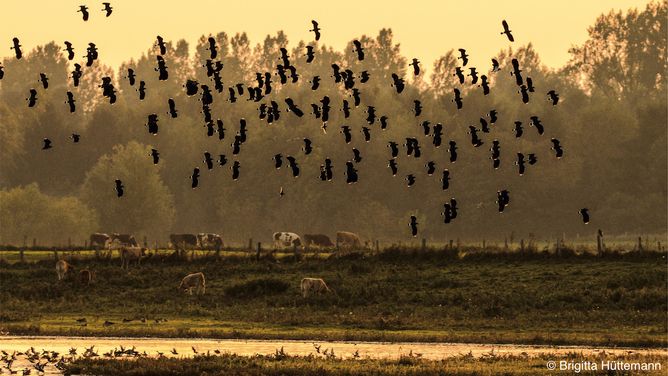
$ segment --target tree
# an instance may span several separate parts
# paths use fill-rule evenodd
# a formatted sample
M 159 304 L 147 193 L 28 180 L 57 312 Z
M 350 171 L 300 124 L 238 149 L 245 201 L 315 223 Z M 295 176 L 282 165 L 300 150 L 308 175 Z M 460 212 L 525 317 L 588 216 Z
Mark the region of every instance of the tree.
M 152 237 L 164 237 L 171 229 L 175 216 L 173 197 L 159 176 L 160 165 L 153 165 L 149 157 L 150 148 L 133 141 L 125 145 L 115 145 L 112 153 L 102 156 L 86 175 L 81 191 L 81 199 L 100 214 L 100 231 L 131 233 L 138 235 L 146 235 Z M 115 190 L 115 179 L 121 180 L 125 188 L 123 197 L 117 197 Z

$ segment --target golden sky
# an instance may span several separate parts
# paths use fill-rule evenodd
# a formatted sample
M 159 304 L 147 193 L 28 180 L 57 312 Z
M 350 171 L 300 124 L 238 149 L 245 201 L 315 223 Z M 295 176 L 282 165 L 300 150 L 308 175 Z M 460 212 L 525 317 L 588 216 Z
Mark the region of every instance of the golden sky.
M 14 55 L 10 49 L 12 36 L 19 37 L 26 53 L 35 46 L 54 40 L 61 45 L 66 40 L 72 42 L 78 55 L 84 55 L 87 42 L 95 42 L 99 48 L 101 61 L 116 68 L 121 62 L 140 55 L 154 43 L 157 34 L 168 40 L 186 39 L 193 46 L 200 35 L 224 31 L 230 34 L 246 31 L 254 44 L 279 30 L 285 31 L 291 43 L 312 39 L 310 19 L 318 20 L 322 29 L 321 42 L 340 50 L 349 41 L 363 34 L 375 36 L 380 28 L 391 27 L 405 57 L 418 57 L 428 69 L 436 58 L 449 49 L 467 48 L 472 64 L 488 64 L 490 58 L 510 43 L 500 34 L 502 18 L 508 21 L 515 37 L 516 47 L 532 41 L 544 64 L 550 67 L 559 67 L 568 60 L 567 50 L 570 46 L 582 43 L 587 37 L 587 29 L 599 14 L 614 9 L 643 8 L 650 0 L 518 0 L 508 1 L 496 0 L 458 1 L 444 0 L 341 0 L 329 1 L 307 0 L 110 0 L 115 12 L 107 19 L 102 12 L 102 0 L 0 0 L 0 47 L 0 57 Z M 77 11 L 80 4 L 89 5 L 91 19 L 85 23 Z

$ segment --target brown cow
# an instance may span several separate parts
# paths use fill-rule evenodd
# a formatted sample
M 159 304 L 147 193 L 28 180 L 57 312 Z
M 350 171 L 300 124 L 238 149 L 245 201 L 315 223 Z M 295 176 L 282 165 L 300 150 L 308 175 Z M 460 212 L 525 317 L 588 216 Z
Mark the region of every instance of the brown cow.
M 58 280 L 61 281 L 65 278 L 66 275 L 69 271 L 74 269 L 74 266 L 68 263 L 64 260 L 58 260 L 56 264 L 56 269 L 58 277 Z
M 325 281 L 321 278 L 303 278 L 300 285 L 302 294 L 304 298 L 306 298 L 314 294 L 320 294 L 324 292 L 331 292 L 330 288 L 326 285 Z
M 360 238 L 357 234 L 350 232 L 340 231 L 336 233 L 337 237 L 337 243 L 341 248 L 356 249 L 362 249 L 362 244 Z
M 146 255 L 146 248 L 140 247 L 122 247 L 120 251 L 121 261 L 121 267 L 129 270 L 129 265 L 131 261 L 136 260 L 137 262 L 137 266 L 139 266 L 141 258 Z
M 196 294 L 199 295 L 201 289 L 202 294 L 206 293 L 205 292 L 205 278 L 203 272 L 193 273 L 188 275 L 183 278 L 178 288 L 184 291 L 188 291 L 191 296 L 193 288 L 197 289 L 196 290 Z

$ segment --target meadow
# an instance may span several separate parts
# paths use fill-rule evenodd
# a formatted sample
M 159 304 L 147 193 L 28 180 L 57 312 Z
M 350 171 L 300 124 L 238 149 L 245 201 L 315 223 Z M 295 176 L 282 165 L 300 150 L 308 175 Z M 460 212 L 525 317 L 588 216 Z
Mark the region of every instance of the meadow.
M 23 262 L 0 262 L 0 330 L 16 335 L 39 334 L 98 336 L 138 336 L 389 341 L 502 343 L 661 347 L 667 346 L 668 298 L 668 275 L 665 252 L 608 252 L 602 255 L 580 254 L 564 249 L 560 255 L 544 252 L 509 252 L 474 249 L 391 249 L 372 254 L 352 253 L 341 255 L 264 255 L 260 259 L 240 253 L 202 256 L 187 261 L 167 254 L 155 254 L 126 271 L 121 269 L 118 258 L 71 257 L 70 261 L 79 269 L 88 268 L 96 273 L 94 282 L 87 287 L 73 277 L 57 282 L 54 258 Z M 304 299 L 300 294 L 299 284 L 302 277 L 322 277 L 336 293 Z M 177 289 L 182 276 L 200 270 L 207 278 L 206 295 L 190 296 Z M 76 321 L 86 317 L 86 326 Z

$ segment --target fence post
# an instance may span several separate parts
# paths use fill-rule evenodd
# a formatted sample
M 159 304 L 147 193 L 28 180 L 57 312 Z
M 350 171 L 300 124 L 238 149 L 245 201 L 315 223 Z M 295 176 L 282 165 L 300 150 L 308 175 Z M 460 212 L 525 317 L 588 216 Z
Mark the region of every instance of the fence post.
M 482 244 L 483 251 L 486 247 L 486 243 L 485 239 L 483 239 Z
M 260 259 L 260 257 L 262 249 L 261 242 L 259 242 L 257 243 L 256 260 L 259 261 Z
M 639 235 L 638 240 L 638 249 L 639 251 L 643 251 L 642 239 Z
M 456 243 L 457 247 L 457 250 L 461 249 L 460 248 L 460 240 L 461 239 L 457 238 L 457 245 Z
M 148 248 L 148 245 L 147 238 L 145 235 L 143 238 L 143 244 L 144 248 Z
M 375 243 L 375 248 L 376 252 L 379 252 L 379 240 L 376 240 Z
M 661 251 L 661 242 L 659 241 L 658 240 L 657 245 L 658 251 Z
M 453 250 L 453 241 L 451 238 L 449 241 L 449 250 Z
M 424 238 L 422 238 L 421 246 L 421 250 L 424 251 L 426 250 L 426 239 Z
M 520 244 L 520 251 L 523 252 L 524 252 L 524 239 L 521 239 Z
M 298 261 L 300 257 L 299 250 L 299 248 L 297 244 L 295 243 L 293 243 L 293 253 L 296 261 Z
M 597 234 L 597 250 L 598 254 L 601 254 L 602 252 L 602 240 L 601 231 L 599 230 Z
M 21 263 L 24 263 L 25 261 L 24 250 L 22 247 L 20 250 L 20 259 Z

